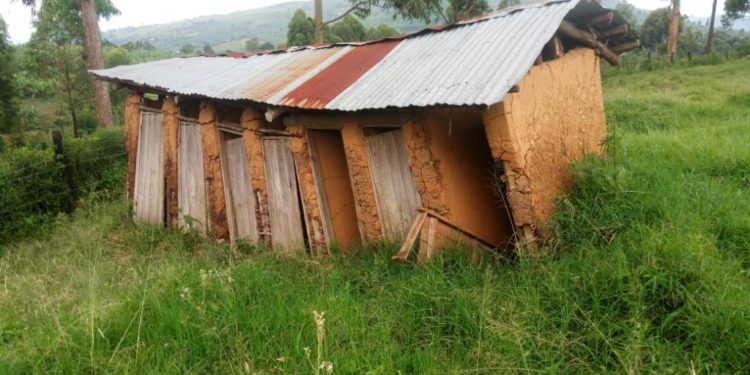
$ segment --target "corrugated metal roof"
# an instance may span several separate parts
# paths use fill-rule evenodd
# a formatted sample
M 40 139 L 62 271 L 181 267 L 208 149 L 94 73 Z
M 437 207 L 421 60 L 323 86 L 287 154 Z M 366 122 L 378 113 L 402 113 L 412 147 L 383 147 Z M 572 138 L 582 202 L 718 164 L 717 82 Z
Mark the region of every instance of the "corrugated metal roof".
M 91 72 L 96 76 L 128 85 L 146 87 L 176 94 L 231 100 L 243 100 L 278 106 L 349 111 L 372 109 L 418 107 L 437 105 L 490 105 L 501 101 L 505 95 L 526 73 L 546 43 L 556 32 L 564 17 L 578 4 L 580 0 L 547 0 L 521 6 L 450 26 L 428 29 L 406 36 L 368 43 L 356 43 L 315 48 L 296 48 L 288 51 L 236 57 L 207 57 L 177 58 Z

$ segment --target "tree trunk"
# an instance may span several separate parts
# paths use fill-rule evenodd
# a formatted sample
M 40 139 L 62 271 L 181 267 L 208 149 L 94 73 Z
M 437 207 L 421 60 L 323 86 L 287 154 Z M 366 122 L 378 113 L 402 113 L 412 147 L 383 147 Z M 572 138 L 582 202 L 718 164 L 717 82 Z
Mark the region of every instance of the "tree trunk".
M 84 29 L 84 54 L 88 69 L 100 69 L 104 68 L 100 31 L 95 7 L 94 0 L 77 0 Z M 97 119 L 100 126 L 105 128 L 112 125 L 113 119 L 108 87 L 107 83 L 92 77 L 92 86 L 94 95 Z
M 324 37 L 323 28 L 324 26 L 322 18 L 324 16 L 322 15 L 323 9 L 322 4 L 322 0 L 315 0 L 314 9 L 314 45 L 322 45 L 324 42 Z
M 707 36 L 707 39 L 704 51 L 704 54 L 708 54 L 711 53 L 714 34 L 714 24 L 716 12 L 717 4 L 717 0 L 713 0 L 713 3 L 711 17 L 709 23 L 709 28 Z
M 680 17 L 680 0 L 673 0 L 671 16 L 669 28 L 667 52 L 673 62 L 677 52 Z

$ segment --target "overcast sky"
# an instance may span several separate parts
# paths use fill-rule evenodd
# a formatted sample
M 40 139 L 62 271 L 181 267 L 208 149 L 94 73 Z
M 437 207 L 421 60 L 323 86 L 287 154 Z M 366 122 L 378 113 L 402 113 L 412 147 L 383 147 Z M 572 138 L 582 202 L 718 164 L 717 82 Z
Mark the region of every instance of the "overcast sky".
M 261 7 L 284 2 L 289 0 L 215 0 L 207 1 L 185 0 L 112 0 L 116 7 L 121 11 L 121 15 L 114 17 L 108 21 L 102 21 L 101 26 L 102 30 L 109 30 L 124 27 L 163 23 L 206 15 L 220 14 Z M 22 43 L 28 40 L 33 30 L 31 23 L 31 17 L 29 9 L 20 4 L 20 0 L 0 0 L 0 14 L 8 25 L 11 38 L 14 43 Z M 710 17 L 711 5 L 711 0 L 682 0 L 682 12 L 688 16 Z M 669 5 L 669 0 L 629 0 L 629 2 L 640 8 L 647 9 L 654 9 Z M 724 0 L 719 0 L 718 14 L 722 14 Z

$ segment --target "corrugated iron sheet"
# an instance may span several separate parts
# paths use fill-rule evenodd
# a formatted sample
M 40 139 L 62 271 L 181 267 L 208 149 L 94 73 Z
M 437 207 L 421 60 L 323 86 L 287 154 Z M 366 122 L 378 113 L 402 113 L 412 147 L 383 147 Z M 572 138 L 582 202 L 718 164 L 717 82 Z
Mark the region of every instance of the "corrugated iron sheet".
M 91 72 L 96 76 L 113 81 L 160 90 L 170 93 L 230 100 L 243 100 L 280 106 L 348 111 L 372 109 L 418 107 L 437 105 L 490 105 L 501 101 L 505 95 L 527 72 L 547 41 L 554 35 L 564 17 L 580 0 L 548 0 L 522 6 L 451 26 L 429 29 L 408 36 L 388 39 L 379 42 L 296 49 L 292 51 L 235 57 L 199 57 L 170 59 Z

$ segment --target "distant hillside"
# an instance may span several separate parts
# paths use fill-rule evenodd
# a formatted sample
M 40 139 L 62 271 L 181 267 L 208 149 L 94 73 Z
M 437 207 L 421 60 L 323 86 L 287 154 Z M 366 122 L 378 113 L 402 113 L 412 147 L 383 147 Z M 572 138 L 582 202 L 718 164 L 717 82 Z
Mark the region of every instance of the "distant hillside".
M 201 47 L 206 44 L 211 44 L 216 50 L 241 49 L 245 40 L 254 37 L 277 44 L 286 41 L 287 25 L 295 10 L 301 8 L 311 15 L 313 11 L 312 1 L 294 1 L 266 7 L 220 15 L 207 16 L 164 24 L 125 28 L 104 32 L 103 37 L 116 45 L 139 40 L 148 41 L 158 49 L 174 51 L 189 43 L 197 47 Z M 416 22 L 405 22 L 401 20 L 393 20 L 393 15 L 378 8 L 363 22 L 369 27 L 384 23 L 391 24 L 402 32 L 409 32 L 424 28 L 424 24 Z M 350 3 L 346 0 L 327 0 L 325 4 L 324 17 L 329 20 L 349 9 Z

